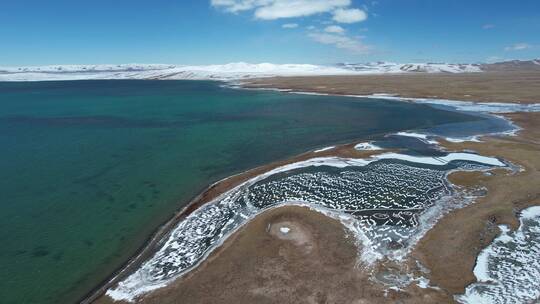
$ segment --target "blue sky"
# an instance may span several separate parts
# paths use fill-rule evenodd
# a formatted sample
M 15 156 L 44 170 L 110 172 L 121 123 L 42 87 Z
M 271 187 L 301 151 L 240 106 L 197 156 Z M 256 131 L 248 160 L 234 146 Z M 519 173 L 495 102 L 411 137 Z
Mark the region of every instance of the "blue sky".
M 540 0 L 525 1 L 399 0 L 360 1 L 354 0 L 101 0 L 1 0 L 0 5 L 0 65 L 85 64 L 108 63 L 150 63 L 205 64 L 234 62 L 319 63 L 385 61 L 408 62 L 481 62 L 508 59 L 528 59 L 540 57 Z

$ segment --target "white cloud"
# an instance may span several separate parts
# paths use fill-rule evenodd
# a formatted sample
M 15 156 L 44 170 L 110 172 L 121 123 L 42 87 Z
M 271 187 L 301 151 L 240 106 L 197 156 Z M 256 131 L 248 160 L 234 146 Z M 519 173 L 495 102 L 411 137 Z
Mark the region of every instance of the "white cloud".
M 367 15 L 364 10 L 356 9 L 338 9 L 333 12 L 333 20 L 340 23 L 354 23 L 363 21 L 367 19 Z
M 493 24 L 484 24 L 482 27 L 482 29 L 486 30 L 495 28 L 495 25 Z
M 283 18 L 289 18 L 307 16 L 323 13 L 330 13 L 337 10 L 348 8 L 351 4 L 351 0 L 210 0 L 212 6 L 223 9 L 228 12 L 236 13 L 242 11 L 254 10 L 254 14 L 257 19 L 272 20 Z M 354 9 L 347 9 L 348 12 Z
M 272 1 L 254 0 L 211 0 L 211 5 L 215 7 L 219 7 L 224 9 L 229 12 L 235 13 L 241 11 L 250 10 L 256 7 L 264 4 L 264 2 L 270 2 Z
M 340 7 L 345 7 L 350 5 L 350 0 L 274 0 L 271 4 L 260 7 L 254 12 L 257 19 L 272 20 L 282 18 L 290 18 L 295 17 L 308 16 L 320 13 L 328 12 Z
M 366 10 L 357 9 L 352 7 L 352 0 L 210 0 L 211 5 L 216 8 L 232 13 L 236 13 L 246 11 L 252 12 L 255 18 L 261 20 L 273 20 L 285 18 L 294 18 L 318 15 L 322 15 L 328 18 L 318 21 L 327 26 L 323 29 L 319 30 L 314 26 L 307 26 L 308 37 L 314 41 L 322 44 L 335 46 L 335 47 L 357 53 L 365 54 L 371 52 L 371 47 L 362 42 L 362 37 L 348 36 L 344 28 L 338 25 L 332 24 L 336 22 L 341 23 L 355 23 L 363 21 L 367 19 L 367 15 Z M 287 23 L 282 25 L 283 28 L 296 28 L 300 25 L 296 23 Z
M 297 28 L 298 26 L 298 24 L 294 23 L 286 23 L 288 24 L 284 24 L 283 23 L 282 28 L 290 29 Z
M 355 53 L 368 54 L 371 48 L 368 46 L 363 44 L 360 40 L 344 35 L 340 34 L 326 33 L 309 33 L 308 36 L 313 40 L 319 43 L 329 45 L 333 45 L 338 48 L 354 52 Z
M 532 46 L 527 43 L 516 43 L 516 44 L 506 47 L 505 46 L 505 51 L 518 51 L 525 50 L 531 48 L 531 47 Z
M 345 32 L 345 28 L 344 30 L 341 26 L 336 25 L 332 25 L 325 28 L 324 31 L 328 33 L 336 33 L 340 34 Z

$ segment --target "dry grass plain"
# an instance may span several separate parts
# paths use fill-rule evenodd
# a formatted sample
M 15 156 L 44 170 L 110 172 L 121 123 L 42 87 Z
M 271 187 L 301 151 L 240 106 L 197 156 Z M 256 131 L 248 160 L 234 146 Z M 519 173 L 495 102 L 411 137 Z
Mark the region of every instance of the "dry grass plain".
M 391 94 L 412 98 L 435 98 L 456 100 L 490 102 L 509 102 L 532 103 L 540 102 L 540 71 L 510 72 L 495 72 L 456 74 L 428 74 L 424 73 L 412 74 L 377 75 L 347 76 L 282 77 L 263 78 L 247 81 L 246 86 L 254 88 L 270 88 L 291 89 L 297 91 L 352 95 Z

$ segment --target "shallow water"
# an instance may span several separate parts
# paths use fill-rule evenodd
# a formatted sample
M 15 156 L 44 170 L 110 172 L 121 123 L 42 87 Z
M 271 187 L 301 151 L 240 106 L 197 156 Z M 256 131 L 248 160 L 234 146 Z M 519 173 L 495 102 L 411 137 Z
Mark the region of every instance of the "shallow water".
M 2 198 L 0 202 L 0 291 L 3 303 L 70 303 L 78 300 L 124 263 L 156 228 L 206 186 L 222 178 L 241 171 L 316 148 L 358 139 L 373 139 L 385 133 L 411 129 L 428 129 L 436 126 L 467 122 L 482 125 L 486 119 L 422 105 L 383 100 L 322 96 L 311 96 L 270 92 L 237 90 L 221 87 L 219 83 L 204 81 L 67 81 L 63 82 L 0 83 L 0 191 Z

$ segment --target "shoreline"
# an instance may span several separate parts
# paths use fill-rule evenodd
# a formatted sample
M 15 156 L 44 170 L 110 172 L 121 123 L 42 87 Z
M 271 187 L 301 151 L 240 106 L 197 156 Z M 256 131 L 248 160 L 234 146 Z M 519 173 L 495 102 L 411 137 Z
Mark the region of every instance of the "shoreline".
M 208 187 L 198 195 L 186 206 L 174 214 L 173 218 L 168 221 L 163 225 L 159 227 L 157 231 L 144 246 L 142 250 L 118 271 L 109 278 L 105 284 L 94 290 L 80 303 L 90 303 L 105 293 L 109 288 L 128 275 L 150 256 L 159 249 L 160 240 L 165 240 L 177 223 L 203 205 L 220 195 L 249 179 L 260 174 L 281 166 L 315 157 L 326 156 L 351 156 L 350 152 L 357 142 L 347 144 L 339 145 L 331 149 L 322 148 L 304 153 L 285 160 L 278 161 L 245 171 L 235 175 L 228 177 L 213 184 Z M 361 154 L 365 157 L 382 152 L 380 151 L 356 151 L 354 157 L 357 158 Z M 373 96 L 373 98 L 379 98 L 384 99 L 386 96 Z M 340 95 L 331 93 L 327 95 Z M 366 97 L 364 96 L 353 96 L 356 97 Z M 518 129 L 516 132 L 522 133 Z
M 500 177 L 500 181 L 489 184 L 478 174 L 457 173 L 450 176 L 451 182 L 465 187 L 475 185 L 487 186 L 488 190 L 487 195 L 476 200 L 474 204 L 454 211 L 442 218 L 440 222 L 428 232 L 421 242 L 421 246 L 417 246 L 415 254 L 421 259 L 428 252 L 440 253 L 439 259 L 436 253 L 429 266 L 444 266 L 447 261 L 452 261 L 452 267 L 438 267 L 438 279 L 448 289 L 461 294 L 467 286 L 475 281 L 473 270 L 478 254 L 499 235 L 499 230 L 492 228 L 505 223 L 516 230 L 518 222 L 517 216 L 521 210 L 531 206 L 540 205 L 540 194 L 531 183 L 539 179 L 536 172 L 540 170 L 538 159 L 532 151 L 539 152 L 540 124 L 540 115 L 536 112 L 524 112 L 504 111 L 506 112 L 490 114 L 508 119 L 517 128 L 514 133 L 507 134 L 480 136 L 481 142 L 446 142 L 441 145 L 449 149 L 471 149 L 483 154 L 497 155 L 523 167 L 523 171 L 514 176 Z M 290 92 L 295 90 L 306 91 L 311 94 L 330 94 L 322 89 L 314 89 L 311 81 L 323 81 L 335 84 L 344 77 L 306 77 L 302 79 L 282 78 L 255 80 L 272 83 L 264 89 L 274 88 Z M 540 100 L 540 90 L 538 90 L 538 82 L 531 83 L 530 79 L 521 84 L 508 88 L 506 94 L 514 97 L 494 102 L 506 101 L 519 106 L 523 104 L 538 104 Z M 454 244 L 454 249 L 469 245 L 474 247 L 465 256 L 459 251 L 442 252 L 435 245 L 445 243 Z M 416 96 L 398 92 L 397 96 L 379 95 L 373 97 L 405 100 L 421 98 L 434 99 L 434 96 Z M 355 77 L 355 81 L 346 84 L 341 95 L 350 95 L 356 89 L 350 85 L 360 83 L 370 77 Z M 471 232 L 475 236 L 469 237 L 452 235 L 444 230 L 463 231 L 463 227 L 467 227 L 464 231 Z M 489 97 L 475 99 L 487 104 L 494 104 Z M 523 91 L 530 91 L 534 98 L 527 97 L 523 99 Z M 453 273 L 453 279 L 445 278 L 445 273 Z M 534 79 L 538 79 L 539 73 L 530 73 Z M 489 86 L 484 93 L 491 94 Z M 456 74 L 447 78 L 459 78 Z M 479 214 L 472 216 L 470 210 Z M 512 73 L 502 73 L 507 77 Z M 290 83 L 290 85 L 278 85 L 282 83 Z M 431 77 L 447 77 L 435 75 Z M 383 81 L 389 78 L 379 78 Z M 529 176 L 528 180 L 522 176 Z M 442 90 L 447 88 L 443 85 Z
M 298 168 L 326 165 L 338 168 L 351 167 L 363 167 L 380 160 L 391 159 L 402 160 L 421 165 L 446 166 L 450 161 L 455 160 L 471 161 L 497 168 L 509 169 L 508 165 L 497 159 L 474 154 L 455 152 L 443 157 L 414 157 L 403 154 L 389 153 L 381 153 L 368 158 L 356 158 L 320 157 L 294 163 L 280 167 L 257 176 L 234 188 L 208 203 L 215 207 L 217 202 L 224 201 L 234 193 L 270 176 Z M 257 212 L 247 216 L 240 214 L 245 220 L 221 235 L 196 258 L 194 263 L 182 269 L 173 276 L 155 282 L 147 285 L 138 285 L 139 280 L 148 272 L 147 264 L 136 271 L 136 275 L 131 276 L 121 283 L 117 288 L 108 291 L 107 295 L 114 299 L 119 300 L 131 301 L 138 297 L 155 289 L 159 289 L 168 285 L 195 269 L 230 236 L 262 212 L 270 208 L 262 207 Z M 399 251 L 394 252 L 390 255 L 374 250 L 370 246 L 366 246 L 367 251 L 362 253 L 363 261 L 370 265 L 380 259 L 389 258 L 393 260 L 398 260 L 410 251 L 420 236 L 424 234 L 437 220 L 442 215 L 456 206 L 445 206 L 441 209 L 432 208 L 439 211 L 427 212 L 432 215 L 423 214 L 420 219 L 421 227 L 411 235 L 413 241 Z M 339 218 L 343 225 L 348 228 L 357 241 L 363 244 L 373 242 L 368 235 L 362 232 L 362 228 L 354 217 L 349 214 L 340 212 L 341 209 L 330 206 L 320 206 L 299 200 L 293 199 L 278 203 L 274 206 L 305 205 L 333 217 Z M 447 174 L 455 170 L 476 171 L 476 169 L 461 168 L 454 168 L 439 177 L 446 194 L 440 199 L 451 202 L 457 197 L 452 195 L 454 189 L 447 181 Z M 173 245 L 167 247 L 174 252 L 179 247 L 173 240 Z M 175 227 L 173 233 L 179 237 L 178 230 L 180 225 Z M 204 220 L 204 211 L 202 217 L 196 220 Z M 489 169 L 479 168 L 483 172 Z M 169 237 L 166 244 L 172 241 Z M 408 210 L 398 208 L 402 211 Z M 151 265 L 152 260 L 148 260 Z
M 240 81 L 242 87 L 257 89 L 274 89 L 290 91 L 299 91 L 332 95 L 353 95 L 360 96 L 382 94 L 407 98 L 421 98 L 493 103 L 498 102 L 511 102 L 523 104 L 540 103 L 540 71 L 488 71 L 480 73 L 444 74 L 446 73 L 432 74 L 426 73 L 408 74 L 360 75 L 314 76 L 253 78 Z
M 424 265 L 431 269 L 433 275 L 432 279 L 448 290 L 455 294 L 462 294 L 465 288 L 476 281 L 473 271 L 479 254 L 483 249 L 492 244 L 493 240 L 500 235 L 498 225 L 507 225 L 514 231 L 518 226 L 520 212 L 529 207 L 540 205 L 540 192 L 534 184 L 539 177 L 540 160 L 537 156 L 540 150 L 540 145 L 527 137 L 537 137 L 540 113 L 510 113 L 505 115 L 523 128 L 516 136 L 498 137 L 486 137 L 483 142 L 454 143 L 446 142 L 442 145 L 451 149 L 472 149 L 482 154 L 491 153 L 496 154 L 509 161 L 522 167 L 521 171 L 514 174 L 508 175 L 497 172 L 491 176 L 484 176 L 473 173 L 455 173 L 449 177 L 451 182 L 458 186 L 467 188 L 476 187 L 485 188 L 487 192 L 485 196 L 476 199 L 474 203 L 464 208 L 455 210 L 441 219 L 439 223 L 429 231 L 414 250 L 413 256 L 422 261 Z M 459 234 L 458 231 L 467 232 Z
M 356 157 L 367 157 L 385 150 L 369 151 L 358 151 L 353 149 L 357 142 L 339 145 L 335 145 L 332 149 L 321 148 L 310 151 L 282 160 L 277 161 L 244 171 L 234 175 L 225 178 L 214 183 L 207 187 L 187 204 L 156 230 L 146 242 L 141 247 L 137 254 L 120 267 L 108 278 L 79 301 L 82 304 L 89 304 L 104 295 L 107 290 L 129 275 L 147 259 L 157 252 L 161 246 L 160 241 L 165 241 L 168 236 L 173 230 L 178 223 L 202 206 L 222 194 L 248 180 L 259 175 L 285 165 L 303 161 L 314 157 L 335 156 L 349 157 L 353 155 Z

